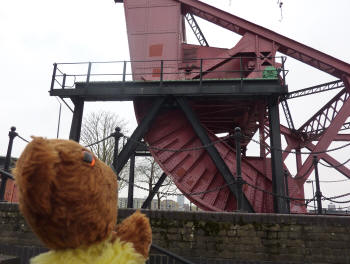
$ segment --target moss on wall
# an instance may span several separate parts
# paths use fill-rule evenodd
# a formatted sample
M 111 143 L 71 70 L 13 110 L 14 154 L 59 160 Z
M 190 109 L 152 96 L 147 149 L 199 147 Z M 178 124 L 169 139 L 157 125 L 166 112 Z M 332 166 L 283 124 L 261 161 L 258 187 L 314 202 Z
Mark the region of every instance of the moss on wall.
M 281 263 L 288 261 L 295 263 L 350 263 L 350 218 L 345 216 L 283 215 L 260 214 L 224 213 L 186 212 L 154 211 L 143 211 L 149 216 L 152 227 L 154 243 L 184 257 L 195 259 L 203 258 L 207 260 L 271 261 Z M 31 231 L 20 214 L 16 205 L 5 205 L 0 203 L 0 244 L 21 245 L 41 245 Z M 119 211 L 119 221 L 132 214 L 135 210 L 123 209 Z

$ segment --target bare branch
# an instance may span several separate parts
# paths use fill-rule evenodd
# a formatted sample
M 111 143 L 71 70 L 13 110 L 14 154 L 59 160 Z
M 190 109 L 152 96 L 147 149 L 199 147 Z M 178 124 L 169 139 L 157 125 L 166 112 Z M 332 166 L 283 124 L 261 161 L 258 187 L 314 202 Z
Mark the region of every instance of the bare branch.
M 116 127 L 120 127 L 122 132 L 123 133 L 127 133 L 127 121 L 123 120 L 117 115 L 113 113 L 104 111 L 97 112 L 91 112 L 88 116 L 84 118 L 82 125 L 81 136 L 81 143 L 84 145 L 90 145 L 103 139 L 109 136 L 114 132 Z M 115 142 L 114 138 L 108 138 L 102 142 L 91 146 L 90 149 L 100 160 L 104 162 L 108 165 L 112 165 L 114 150 Z M 129 173 L 129 166 L 126 165 L 124 169 L 120 173 L 119 177 L 126 179 Z M 119 191 L 126 186 L 125 181 L 119 181 L 118 186 Z M 121 143 L 119 148 L 122 148 Z

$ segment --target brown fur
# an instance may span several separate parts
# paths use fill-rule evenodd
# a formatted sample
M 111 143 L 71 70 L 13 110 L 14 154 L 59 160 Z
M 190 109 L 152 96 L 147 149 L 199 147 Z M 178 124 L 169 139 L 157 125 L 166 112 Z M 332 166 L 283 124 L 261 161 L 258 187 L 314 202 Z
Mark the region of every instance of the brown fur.
M 118 225 L 116 230 L 115 237 L 119 237 L 121 241 L 132 242 L 136 251 L 140 253 L 147 259 L 150 246 L 152 239 L 152 234 L 148 218 L 143 214 L 140 213 L 140 211 L 136 211 L 135 213 L 127 218 Z
M 14 172 L 19 189 L 20 209 L 29 224 L 45 245 L 52 249 L 61 249 L 76 248 L 82 245 L 89 245 L 103 240 L 110 236 L 115 228 L 117 213 L 117 183 L 116 176 L 110 168 L 95 157 L 96 163 L 92 168 L 89 163 L 83 161 L 83 155 L 82 151 L 86 149 L 74 141 L 62 140 L 49 140 L 38 137 L 28 144 L 17 162 Z M 136 214 L 121 224 L 119 233 L 123 241 L 135 242 L 135 249 L 146 257 L 151 238 L 150 226 L 147 219 L 140 214 Z

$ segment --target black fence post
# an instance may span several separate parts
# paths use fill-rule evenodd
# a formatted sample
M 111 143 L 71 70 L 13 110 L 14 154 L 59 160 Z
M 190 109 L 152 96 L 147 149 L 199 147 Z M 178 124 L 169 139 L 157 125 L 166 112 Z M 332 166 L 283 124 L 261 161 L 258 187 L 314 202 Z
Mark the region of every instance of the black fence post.
M 112 164 L 114 168 L 116 167 L 118 158 L 119 150 L 119 142 L 120 138 L 124 135 L 119 131 L 121 131 L 120 127 L 116 127 L 115 130 L 115 132 L 113 134 L 114 140 L 115 138 L 115 143 L 113 157 L 113 162 Z M 120 179 L 119 176 L 120 175 L 117 175 L 118 179 Z
M 124 61 L 123 68 L 123 74 L 122 81 L 125 82 L 126 80 L 126 71 L 127 63 L 128 62 Z
M 89 83 L 90 82 L 91 70 L 92 64 L 90 61 L 88 64 L 88 69 L 87 74 L 86 83 Z
M 287 197 L 289 197 L 289 193 L 288 180 L 288 172 L 285 168 L 284 172 L 285 180 L 285 186 L 286 190 L 285 193 Z M 287 208 L 289 214 L 290 212 L 290 199 L 288 198 L 286 198 Z
M 128 191 L 128 195 L 127 208 L 133 208 L 134 188 L 135 164 L 135 153 L 133 153 L 130 158 L 130 163 L 129 176 Z
M 64 72 L 62 82 L 62 89 L 65 89 L 66 81 L 66 75 Z
M 319 178 L 318 169 L 318 159 L 316 155 L 313 158 L 313 162 L 315 170 L 315 174 L 316 188 L 316 192 L 317 206 L 317 210 L 318 214 L 322 214 L 322 205 L 321 200 L 322 194 L 320 188 Z
M 55 81 L 57 68 L 57 64 L 56 63 L 52 64 L 54 65 L 52 77 L 50 90 L 52 91 L 54 88 Z
M 242 191 L 243 183 L 244 183 L 242 178 L 241 171 L 241 142 L 240 144 L 241 138 L 241 129 L 238 127 L 236 127 L 235 130 L 235 136 L 236 156 L 236 170 L 237 180 L 236 178 L 237 186 L 237 198 L 236 196 L 237 204 L 237 210 L 242 211 L 243 209 L 243 189 Z
M 4 169 L 6 172 L 10 172 L 11 155 L 12 151 L 13 142 L 14 138 L 18 135 L 16 131 L 16 127 L 11 127 L 11 130 L 8 135 L 9 135 L 9 141 L 6 158 L 5 159 Z M 2 174 L 2 179 L 0 189 L 0 201 L 4 201 L 5 189 L 6 187 L 7 177 L 8 179 L 7 175 Z
M 164 62 L 165 61 L 161 60 L 161 64 L 160 75 L 160 86 L 164 85 L 163 84 L 163 74 L 164 66 Z

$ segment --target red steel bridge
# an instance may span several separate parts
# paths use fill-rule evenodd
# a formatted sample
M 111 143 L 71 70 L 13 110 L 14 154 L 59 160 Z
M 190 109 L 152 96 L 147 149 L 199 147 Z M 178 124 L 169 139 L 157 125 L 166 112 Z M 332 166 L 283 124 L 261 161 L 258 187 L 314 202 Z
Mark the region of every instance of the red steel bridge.
M 325 152 L 333 141 L 350 141 L 350 135 L 338 132 L 350 128 L 347 120 L 350 114 L 349 87 L 350 65 L 340 60 L 267 29 L 197 0 L 114 0 L 124 4 L 131 62 L 120 62 L 119 80 L 91 78 L 114 75 L 110 74 L 93 73 L 94 64 L 87 63 L 87 74 L 69 74 L 59 69 L 65 65 L 55 64 L 50 95 L 71 99 L 75 106 L 72 123 L 70 138 L 79 140 L 84 101 L 115 100 L 132 100 L 139 125 L 119 155 L 115 168 L 117 172 L 121 170 L 142 138 L 150 147 L 150 152 L 166 174 L 171 177 L 177 186 L 191 201 L 204 210 L 219 211 L 232 211 L 237 209 L 237 184 L 229 184 L 236 180 L 236 152 L 233 134 L 236 127 L 240 127 L 244 136 L 241 143 L 242 163 L 242 177 L 246 183 L 243 188 L 243 209 L 249 212 L 303 213 L 307 211 L 304 204 L 290 201 L 281 197 L 288 195 L 295 198 L 304 198 L 304 183 L 313 171 L 312 162 L 313 157 L 310 153 L 304 161 L 301 157 L 301 150 L 306 149 L 336 168 L 342 174 L 350 178 L 350 170 Z M 277 52 L 297 60 L 336 77 L 335 81 L 289 93 L 285 78 L 285 57 L 276 57 Z M 299 128 L 295 127 L 288 106 L 289 99 L 327 91 L 337 88 L 340 92 L 327 103 Z M 236 45 L 229 49 L 210 46 L 196 21 L 198 17 L 243 36 Z M 246 148 L 256 134 L 259 134 L 260 156 L 247 156 Z M 284 170 L 290 171 L 285 161 L 289 154 L 294 156 L 298 174 L 285 180 Z M 187 22 L 198 40 L 198 45 L 187 44 L 185 26 Z M 289 127 L 280 124 L 279 106 L 281 102 Z M 281 135 L 285 137 L 288 146 L 282 150 Z M 72 86 L 67 85 L 68 79 L 73 77 Z M 200 195 L 188 195 L 199 191 Z M 215 192 L 205 192 L 216 188 Z M 77 81 L 79 76 L 85 80 Z M 274 198 L 269 192 L 277 194 Z

